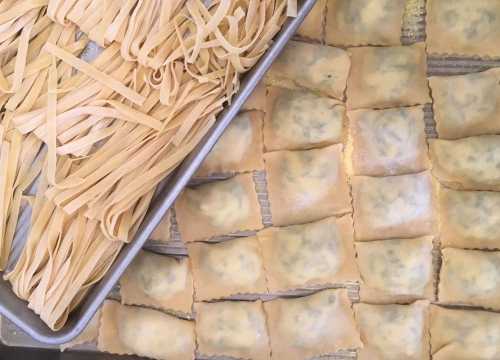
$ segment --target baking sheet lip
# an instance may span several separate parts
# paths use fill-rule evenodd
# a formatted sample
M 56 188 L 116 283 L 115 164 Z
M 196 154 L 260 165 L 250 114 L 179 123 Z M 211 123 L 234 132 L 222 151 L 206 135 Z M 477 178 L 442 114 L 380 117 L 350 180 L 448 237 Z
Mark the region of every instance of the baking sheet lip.
M 164 187 L 148 212 L 133 241 L 123 248 L 115 262 L 101 281 L 93 288 L 77 311 L 73 312 L 65 326 L 60 331 L 53 331 L 28 307 L 26 302 L 16 297 L 6 280 L 0 279 L 0 314 L 12 322 L 35 340 L 44 344 L 57 345 L 69 342 L 81 333 L 119 279 L 122 274 L 147 240 L 180 193 L 193 176 L 202 162 L 230 122 L 237 114 L 246 100 L 255 88 L 288 41 L 292 38 L 296 31 L 317 0 L 302 0 L 296 18 L 288 18 L 273 43 L 252 70 L 245 76 L 238 93 L 234 98 L 232 104 L 220 114 L 215 125 L 190 155 L 183 162 Z

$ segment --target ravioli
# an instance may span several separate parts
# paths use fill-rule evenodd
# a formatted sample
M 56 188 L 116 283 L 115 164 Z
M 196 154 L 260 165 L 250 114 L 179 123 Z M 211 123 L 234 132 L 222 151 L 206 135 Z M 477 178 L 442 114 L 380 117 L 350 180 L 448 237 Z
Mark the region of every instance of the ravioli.
M 351 211 L 349 189 L 341 158 L 342 154 L 342 144 L 336 144 L 325 148 L 300 151 L 278 151 L 264 154 L 272 222 L 276 226 L 280 226 L 304 223 L 313 221 L 333 215 L 346 213 Z
M 342 102 L 329 98 L 316 95 L 310 91 L 300 90 L 292 90 L 281 88 L 271 87 L 268 92 L 266 104 L 266 114 L 264 124 L 264 143 L 267 151 L 284 150 L 299 150 L 325 146 L 342 142 L 343 136 L 343 127 L 345 116 L 345 107 Z
M 436 129 L 441 139 L 456 139 L 470 136 L 500 133 L 500 69 L 491 69 L 485 72 L 454 76 L 433 77 L 429 79 L 434 102 L 433 106 Z
M 319 292 L 309 296 L 291 299 L 277 299 L 263 303 L 267 318 L 273 358 L 280 359 L 294 360 L 310 358 L 334 353 L 340 350 L 361 348 L 362 346 L 346 289 L 332 289 Z
M 350 132 L 352 139 L 352 165 L 354 174 L 359 175 L 380 176 L 397 175 L 421 172 L 429 167 L 423 110 L 421 106 L 380 110 L 355 110 L 347 113 L 350 120 Z
M 331 0 L 328 4 L 328 9 L 326 23 L 326 43 L 341 46 L 374 45 L 399 45 L 402 29 L 406 0 Z
M 210 152 L 198 170 L 196 176 L 207 176 L 224 173 L 237 173 L 246 172 L 263 169 L 263 138 L 262 131 L 263 113 L 255 111 L 241 113 L 234 118 Z
M 199 353 L 209 357 L 229 357 L 241 359 L 246 359 L 265 360 L 270 359 L 270 353 L 269 338 L 266 325 L 266 320 L 261 301 L 249 302 L 251 301 L 224 301 L 212 303 L 195 303 L 196 319 L 196 333 Z
M 257 230 L 263 227 L 261 214 L 254 182 L 251 174 L 241 174 L 226 180 L 216 181 L 185 189 L 175 204 L 176 216 L 182 240 L 186 242 L 200 241 L 245 230 Z
M 441 188 L 439 197 L 440 209 L 440 221 L 441 225 L 440 240 L 443 247 L 449 247 L 475 249 L 500 249 L 500 202 L 500 193 L 485 191 L 456 191 L 444 188 Z
M 356 243 L 358 266 L 360 270 L 362 281 L 360 285 L 360 295 L 361 301 L 371 303 L 398 303 L 421 299 L 433 299 L 434 295 L 433 283 L 434 279 L 433 268 L 433 241 L 431 235 L 422 238 L 408 239 L 393 239 Z
M 450 248 L 442 249 L 442 264 L 440 273 L 439 292 L 439 299 L 440 303 L 478 306 L 500 310 L 500 252 L 490 252 L 474 250 L 466 250 Z
M 429 303 L 426 301 L 418 301 L 409 305 L 372 305 L 360 303 L 354 305 L 355 317 L 360 329 L 361 337 L 364 346 L 358 353 L 358 360 L 419 360 L 430 359 L 429 350 Z
M 98 340 L 98 350 L 120 355 L 135 355 L 162 360 L 194 360 L 195 348 L 195 339 L 194 322 L 177 318 L 159 311 L 145 308 L 121 305 L 117 302 L 112 300 L 106 300 L 102 309 L 102 316 Z
M 430 155 L 433 166 L 433 175 L 443 184 L 454 189 L 473 190 L 483 190 L 500 191 L 500 135 L 483 135 L 456 140 L 448 140 L 434 139 L 430 140 Z
M 242 106 L 242 111 L 256 110 L 260 111 L 264 111 L 265 109 L 266 95 L 267 91 L 266 86 L 264 82 L 260 82 L 253 91 L 252 93 L 246 101 Z
M 166 242 L 170 240 L 171 234 L 171 214 L 169 210 L 160 223 L 155 229 L 150 237 L 151 240 Z
M 298 36 L 302 38 L 320 41 L 323 39 L 323 31 L 324 19 L 326 12 L 327 0 L 317 0 L 315 4 L 300 26 L 296 33 Z
M 187 258 L 178 259 L 171 256 L 161 255 L 146 251 L 141 251 L 129 266 L 123 275 L 120 280 L 120 294 L 123 303 L 129 305 L 144 305 L 170 311 L 186 313 L 191 313 L 193 300 L 193 282 Z
M 430 54 L 490 57 L 500 57 L 500 49 L 497 42 L 500 37 L 500 3 L 495 0 L 456 0 L 452 1 L 446 0 L 428 0 L 426 26 L 427 37 L 426 41 L 428 50 Z
M 267 74 L 265 80 L 267 84 L 277 86 L 292 88 L 302 87 L 338 99 L 343 99 L 350 67 L 350 59 L 348 54 L 345 50 L 328 46 L 294 41 L 289 41 L 281 54 L 274 62 Z
M 359 281 L 359 273 L 355 264 L 355 256 L 353 242 L 353 227 L 351 215 L 347 215 L 339 219 L 332 217 L 308 224 L 291 226 L 280 228 L 268 228 L 258 232 L 258 238 L 261 244 L 269 289 L 272 292 L 277 292 L 313 286 L 325 285 L 349 281 Z
M 430 173 L 426 171 L 421 173 L 386 177 L 376 177 L 356 176 L 352 178 L 352 186 L 354 214 L 355 239 L 359 241 L 378 240 L 393 238 L 409 238 L 432 234 L 436 229 L 436 209 L 434 189 Z
M 500 314 L 486 311 L 453 309 L 449 309 L 438 306 L 431 305 L 430 314 L 430 331 L 432 358 L 435 360 L 467 360 L 471 359 L 484 360 L 495 360 L 500 358 L 500 348 L 498 345 L 500 342 Z
M 351 55 L 352 68 L 357 70 L 350 73 L 347 88 L 347 109 L 372 108 L 378 109 L 425 104 L 430 102 L 429 89 L 426 75 L 427 71 L 425 46 L 422 42 L 409 46 L 379 47 L 360 47 L 348 49 Z
M 264 268 L 259 243 L 256 237 L 247 237 L 210 244 L 206 243 L 188 244 L 188 252 L 192 267 L 195 287 L 195 296 L 198 301 L 224 298 L 238 294 L 246 294 L 267 293 Z

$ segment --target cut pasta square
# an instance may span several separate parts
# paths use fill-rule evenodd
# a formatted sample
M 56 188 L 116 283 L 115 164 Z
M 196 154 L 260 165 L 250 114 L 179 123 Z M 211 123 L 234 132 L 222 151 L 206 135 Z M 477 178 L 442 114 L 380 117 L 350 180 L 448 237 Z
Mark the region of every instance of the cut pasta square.
M 263 169 L 263 137 L 262 133 L 263 119 L 264 113 L 256 111 L 242 112 L 234 118 L 210 152 L 200 167 L 196 175 L 201 177 L 224 173 L 235 173 L 246 172 Z
M 435 202 L 434 187 L 430 173 L 428 171 L 417 174 L 404 175 L 385 177 L 376 177 L 356 176 L 352 178 L 352 187 L 354 214 L 355 239 L 359 241 L 376 240 L 395 238 L 409 238 L 432 234 L 435 230 Z
M 429 168 L 423 109 L 420 105 L 415 107 L 375 110 L 355 110 L 347 113 L 350 120 L 350 133 L 352 137 L 352 165 L 354 175 L 361 175 L 378 176 L 397 175 L 420 172 Z
M 327 0 L 317 0 L 316 4 L 314 5 L 312 9 L 306 17 L 299 28 L 296 34 L 300 37 L 308 39 L 321 41 L 323 37 L 324 18 L 326 13 Z
M 254 110 L 263 111 L 265 110 L 266 96 L 267 91 L 266 86 L 264 82 L 260 82 L 254 90 L 250 96 L 243 105 L 242 108 L 243 111 Z
M 432 254 L 433 246 L 433 240 L 430 235 L 422 238 L 408 239 L 395 239 L 356 243 L 358 266 L 360 270 L 362 281 L 360 285 L 360 295 L 361 301 L 371 303 L 403 303 L 419 299 L 434 299 L 434 287 L 433 258 Z
M 466 250 L 450 248 L 442 249 L 442 264 L 440 273 L 439 292 L 439 302 L 445 304 L 452 304 L 478 306 L 491 309 L 500 310 L 500 252 L 491 252 L 475 250 Z
M 103 306 L 98 341 L 98 347 L 100 351 L 121 355 L 136 355 L 163 360 L 194 360 L 195 348 L 195 339 L 194 322 L 177 318 L 159 311 L 145 308 L 121 305 L 117 302 L 112 300 L 106 300 Z
M 429 348 L 429 303 L 425 301 L 418 301 L 409 305 L 372 305 L 360 303 L 354 305 L 355 316 L 360 329 L 361 337 L 364 346 L 358 353 L 358 360 L 419 360 L 430 359 Z
M 340 101 L 316 95 L 311 92 L 303 90 L 292 90 L 283 88 L 271 87 L 268 92 L 264 125 L 264 143 L 267 151 L 284 150 L 298 150 L 324 146 L 342 142 L 343 136 L 343 127 L 345 116 L 345 105 Z
M 500 358 L 500 348 L 498 345 L 500 342 L 500 314 L 491 312 L 474 310 L 450 309 L 444 308 L 439 306 L 431 305 L 430 310 L 430 332 L 432 359 L 437 360 L 453 360 L 464 359 L 495 360 Z
M 341 46 L 374 45 L 399 45 L 402 29 L 403 17 L 406 1 L 404 0 L 331 0 L 328 4 L 328 9 L 326 23 L 326 43 Z
M 263 227 L 261 214 L 254 182 L 251 174 L 242 174 L 226 180 L 212 182 L 192 188 L 185 189 L 175 204 L 176 215 L 180 233 L 182 238 L 186 242 L 199 241 L 244 230 L 257 230 Z
M 267 316 L 269 332 L 271 342 L 272 358 L 277 359 L 297 360 L 331 354 L 340 350 L 362 348 L 360 336 L 356 326 L 350 302 L 345 289 L 330 289 L 305 297 L 290 299 L 280 299 L 264 302 L 264 308 Z
M 259 243 L 256 237 L 247 237 L 245 238 L 234 239 L 212 244 L 204 243 L 188 244 L 188 251 L 193 273 L 196 299 L 200 301 L 224 298 L 239 294 L 251 294 L 266 293 L 267 289 L 263 264 Z
M 150 237 L 151 240 L 166 242 L 170 240 L 171 234 L 171 214 L 169 210 L 160 223 L 156 228 Z
M 500 36 L 500 3 L 495 0 L 456 0 L 452 1 L 444 0 L 428 0 L 427 5 L 427 41 L 428 52 L 432 54 L 489 57 L 500 57 L 500 50 L 497 43 Z
M 195 303 L 196 319 L 196 331 L 198 347 L 198 353 L 208 357 L 228 357 L 240 359 L 246 359 L 265 360 L 270 359 L 270 351 L 269 338 L 266 325 L 266 320 L 261 301 L 250 302 L 248 301 L 224 301 L 212 303 Z
M 184 313 L 191 313 L 193 300 L 193 282 L 187 258 L 178 259 L 171 256 L 161 255 L 146 251 L 141 251 L 129 266 L 120 280 L 120 291 L 122 302 L 128 305 L 143 305 L 165 310 Z
M 430 77 L 429 83 L 432 90 L 434 117 L 436 124 L 436 129 L 441 139 L 456 139 L 470 136 L 500 133 L 500 69 L 491 69 L 485 72 L 454 76 Z
M 348 49 L 351 55 L 352 68 L 357 70 L 350 73 L 347 86 L 347 109 L 372 108 L 383 108 L 418 105 L 430 102 L 429 89 L 426 76 L 427 70 L 425 48 L 424 43 L 419 43 L 409 46 L 381 47 L 361 47 Z
M 484 135 L 455 140 L 449 140 L 433 139 L 429 141 L 430 151 L 430 156 L 433 167 L 433 175 L 443 184 L 454 189 L 473 190 L 483 190 L 500 191 L 500 135 Z
M 456 191 L 444 188 L 441 188 L 439 193 L 440 215 L 440 240 L 443 247 L 449 247 L 475 249 L 500 249 L 500 193 L 485 191 Z
M 268 153 L 264 155 L 272 220 L 275 226 L 280 226 L 304 223 L 317 220 L 328 216 L 350 212 L 351 208 L 348 184 L 342 162 L 342 145 L 338 144 L 320 149 L 297 151 L 280 151 Z
M 332 217 L 312 223 L 279 228 L 269 228 L 258 232 L 258 238 L 261 244 L 269 290 L 273 292 L 277 292 L 314 286 L 333 284 L 348 281 L 359 281 L 359 273 L 355 264 L 355 256 L 353 242 L 353 227 L 351 215 L 347 215 L 339 219 Z
M 294 41 L 289 41 L 282 53 L 273 64 L 266 75 L 266 84 L 290 88 L 303 87 L 337 99 L 343 99 L 350 67 L 350 59 L 348 53 L 344 50 L 328 46 Z

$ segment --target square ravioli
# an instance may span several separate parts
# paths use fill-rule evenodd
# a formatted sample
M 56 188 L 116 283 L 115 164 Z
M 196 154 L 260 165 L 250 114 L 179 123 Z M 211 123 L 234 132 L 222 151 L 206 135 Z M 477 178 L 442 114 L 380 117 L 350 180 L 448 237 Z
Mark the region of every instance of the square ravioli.
M 218 243 L 199 243 L 187 245 L 189 257 L 193 273 L 195 289 L 195 298 L 200 301 L 224 298 L 238 294 L 247 294 L 266 293 L 267 289 L 264 268 L 259 243 L 256 236 L 229 240 Z
M 362 281 L 360 285 L 360 297 L 362 302 L 377 303 L 395 303 L 406 302 L 421 299 L 434 299 L 434 287 L 433 258 L 432 254 L 433 248 L 433 239 L 430 235 L 422 238 L 408 239 L 394 239 L 356 243 L 358 266 L 360 270 Z
M 429 89 L 426 76 L 427 70 L 425 48 L 424 43 L 419 43 L 409 46 L 383 47 L 361 47 L 348 49 L 351 55 L 352 68 L 357 70 L 350 73 L 347 88 L 347 109 L 372 108 L 385 108 L 418 105 L 430 102 Z
M 342 142 L 343 134 L 343 127 L 345 116 L 345 105 L 340 101 L 316 95 L 311 92 L 303 90 L 295 90 L 275 87 L 271 87 L 268 92 L 264 125 L 264 143 L 267 151 L 284 150 L 298 150 L 324 146 Z
M 64 350 L 70 349 L 79 345 L 90 343 L 97 341 L 99 330 L 101 315 L 101 310 L 99 309 L 94 315 L 83 331 L 75 338 L 69 342 L 60 345 L 59 347 L 61 351 L 66 351 Z
M 354 305 L 354 309 L 356 320 L 360 329 L 361 337 L 364 346 L 358 353 L 358 360 L 419 360 L 430 359 L 429 350 L 429 303 L 425 301 L 418 301 L 409 305 L 374 305 L 359 303 Z
M 439 192 L 440 216 L 440 240 L 443 247 L 467 248 L 472 249 L 500 249 L 500 193 L 487 191 L 456 191 L 444 188 L 441 188 Z
M 242 112 L 236 116 L 229 125 L 203 162 L 195 176 L 209 176 L 214 174 L 246 172 L 263 169 L 263 139 L 262 128 L 264 113 L 256 111 Z
M 308 39 L 321 41 L 323 37 L 324 18 L 326 12 L 327 0 L 317 0 L 311 11 L 310 11 L 297 31 L 296 34 L 300 37 Z
M 342 162 L 342 145 L 338 144 L 320 149 L 297 151 L 280 151 L 264 154 L 272 221 L 275 226 L 280 226 L 304 223 L 317 220 L 328 216 L 350 212 L 351 208 L 348 184 Z
M 404 175 L 385 177 L 376 177 L 356 176 L 352 178 L 352 187 L 354 214 L 355 239 L 359 241 L 376 240 L 395 238 L 409 238 L 432 234 L 435 230 L 435 200 L 434 187 L 430 173 L 427 171 L 417 174 Z
M 261 213 L 254 182 L 251 174 L 241 174 L 226 180 L 216 181 L 185 189 L 175 204 L 176 216 L 181 237 L 186 242 L 199 241 L 244 230 L 257 230 L 263 227 Z
M 352 145 L 351 152 L 353 173 L 357 175 L 379 176 L 398 175 L 425 171 L 429 166 L 423 108 L 419 106 L 413 107 L 378 110 L 356 110 L 348 112 L 347 116 L 350 120 L 350 132 L 352 139 Z
M 151 240 L 165 242 L 169 241 L 171 236 L 171 214 L 169 210 L 160 223 L 155 229 L 151 235 L 150 238 Z
M 491 309 L 500 310 L 500 252 L 496 251 L 465 250 L 450 248 L 442 249 L 442 264 L 440 273 L 439 292 L 439 302 L 445 304 L 452 304 L 478 306 Z
M 500 57 L 500 48 L 497 43 L 500 36 L 500 3 L 496 0 L 427 0 L 427 41 L 428 53 L 444 55 L 458 55 L 474 57 Z
M 280 86 L 290 88 L 303 87 L 337 99 L 343 99 L 350 67 L 350 59 L 349 55 L 345 50 L 323 45 L 306 43 L 295 41 L 289 41 L 281 54 L 275 61 L 266 75 L 266 82 L 271 85 Z
M 432 91 L 434 116 L 436 123 L 436 129 L 441 139 L 454 139 L 477 135 L 500 133 L 500 69 L 491 69 L 485 72 L 454 76 L 434 76 L 428 79 Z
M 500 314 L 484 311 L 473 310 L 451 309 L 444 308 L 439 306 L 431 305 L 430 312 L 430 332 L 432 359 L 437 360 L 467 360 L 471 359 L 484 360 L 496 360 L 500 359 L 500 348 L 498 345 L 500 342 Z
M 430 155 L 433 171 L 433 175 L 443 184 L 454 189 L 473 190 L 481 190 L 500 191 L 500 135 L 484 135 L 455 140 L 430 139 L 429 144 Z
M 112 300 L 105 300 L 102 310 L 102 315 L 98 339 L 98 351 L 121 355 L 135 355 L 162 360 L 193 360 L 195 352 L 195 339 L 194 322 L 178 318 L 155 310 L 139 307 L 121 305 L 117 302 Z
M 298 360 L 332 354 L 340 350 L 361 348 L 362 346 L 359 333 L 356 326 L 350 302 L 345 289 L 331 289 L 321 291 L 312 295 L 298 298 L 273 300 L 264 303 L 264 308 L 267 316 L 269 332 L 271 341 L 272 359 Z
M 341 46 L 374 45 L 399 45 L 402 31 L 403 16 L 405 9 L 406 0 L 331 0 L 328 4 L 328 9 L 326 23 L 326 43 Z
M 178 259 L 172 256 L 161 255 L 146 251 L 141 251 L 135 258 L 120 279 L 120 294 L 123 303 L 129 305 L 143 305 L 165 310 L 184 313 L 191 313 L 193 300 L 193 282 L 187 259 L 186 257 Z
M 347 215 L 339 219 L 332 217 L 308 224 L 291 226 L 280 228 L 268 228 L 257 233 L 261 245 L 267 277 L 269 290 L 273 292 L 277 292 L 313 286 L 333 284 L 348 281 L 359 281 L 359 273 L 356 267 L 353 240 L 353 227 L 351 215 Z
M 224 301 L 212 303 L 195 303 L 196 319 L 196 332 L 198 347 L 198 353 L 208 357 L 228 357 L 240 359 L 244 359 L 265 360 L 270 359 L 270 349 L 269 338 L 266 325 L 266 320 L 261 301 L 249 302 L 251 301 Z
M 249 97 L 242 106 L 241 110 L 244 111 L 254 110 L 263 111 L 265 110 L 265 106 L 267 90 L 264 82 L 260 82 Z

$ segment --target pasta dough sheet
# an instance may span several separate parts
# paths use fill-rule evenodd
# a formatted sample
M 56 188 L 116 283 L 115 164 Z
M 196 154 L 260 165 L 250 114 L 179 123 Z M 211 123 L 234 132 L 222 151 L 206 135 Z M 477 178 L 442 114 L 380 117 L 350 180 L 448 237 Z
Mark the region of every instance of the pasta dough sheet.
M 263 156 L 263 137 L 262 130 L 264 113 L 256 111 L 242 112 L 234 118 L 210 152 L 200 167 L 196 175 L 199 176 L 206 176 L 223 173 L 238 173 L 264 169 Z
M 426 21 L 427 37 L 426 41 L 429 53 L 443 55 L 457 55 L 473 57 L 500 57 L 498 42 L 500 35 L 500 2 L 493 0 L 456 0 L 452 1 L 444 0 L 428 0 L 427 5 L 427 17 Z
M 279 228 L 269 228 L 258 232 L 258 238 L 261 244 L 269 289 L 272 293 L 313 286 L 333 284 L 349 281 L 359 281 L 359 272 L 356 266 L 353 242 L 353 225 L 351 216 L 347 215 L 339 219 L 332 217 L 312 223 Z
M 483 190 L 500 191 L 500 135 L 483 135 L 481 136 L 471 137 L 458 140 L 449 140 L 433 139 L 429 141 L 430 150 L 430 154 L 433 170 L 433 175 L 443 184 L 454 189 L 473 190 Z
M 310 12 L 306 17 L 296 33 L 299 37 L 314 40 L 321 41 L 323 37 L 324 20 L 326 12 L 327 4 L 327 0 L 317 0 L 316 4 L 315 4 Z
M 354 174 L 359 175 L 379 176 L 398 175 L 419 172 L 428 169 L 429 164 L 425 131 L 424 114 L 422 106 L 380 110 L 355 110 L 347 113 L 350 120 L 350 132 L 352 139 L 352 164 Z
M 106 300 L 102 309 L 102 316 L 98 340 L 98 350 L 120 355 L 136 355 L 163 360 L 193 360 L 195 352 L 195 339 L 194 322 L 177 318 L 159 311 L 138 307 L 120 305 L 117 301 Z
M 343 138 L 343 128 L 345 116 L 345 106 L 342 102 L 325 97 L 318 96 L 311 92 L 303 90 L 293 90 L 275 87 L 270 87 L 268 92 L 264 125 L 264 143 L 267 151 L 282 150 L 298 150 L 324 146 L 342 142 Z
M 290 299 L 279 299 L 266 302 L 264 304 L 271 341 L 271 347 L 273 358 L 278 359 L 297 360 L 335 353 L 340 350 L 361 348 L 363 346 L 355 322 L 350 302 L 345 289 L 329 289 L 305 297 Z
M 440 273 L 439 294 L 439 302 L 445 304 L 453 304 L 477 306 L 500 310 L 500 252 L 493 252 L 473 250 L 467 250 L 448 248 L 442 250 L 442 264 Z
M 372 45 L 399 45 L 401 34 L 406 1 L 404 0 L 333 0 L 328 3 L 328 8 L 326 24 L 326 43 L 341 46 Z
M 425 47 L 424 42 L 408 46 L 382 47 L 361 47 L 348 49 L 351 55 L 352 68 L 357 70 L 350 73 L 347 86 L 347 109 L 372 108 L 383 108 L 407 106 L 424 104 L 430 102 L 429 89 L 426 75 L 427 71 Z
M 500 358 L 500 348 L 498 345 L 500 342 L 500 314 L 486 311 L 451 309 L 444 308 L 439 306 L 431 305 L 430 310 L 430 333 L 432 356 L 433 360 L 468 360 L 472 359 L 483 360 L 495 360 Z
M 465 248 L 472 249 L 500 249 L 500 202 L 500 193 L 485 191 L 457 191 L 441 188 L 439 193 L 440 213 L 440 240 L 443 247 Z
M 491 69 L 485 72 L 454 76 L 430 77 L 429 83 L 432 90 L 434 117 L 436 124 L 436 128 L 440 138 L 445 139 L 454 139 L 477 135 L 500 133 L 500 69 Z
M 146 251 L 141 251 L 129 266 L 120 280 L 120 292 L 122 303 L 129 305 L 143 305 L 151 307 L 175 312 L 188 313 L 192 313 L 193 293 L 193 282 L 187 258 L 182 258 L 178 259 L 171 256 L 161 255 Z
M 434 300 L 434 278 L 432 249 L 433 251 L 433 240 L 430 235 L 422 238 L 408 239 L 396 239 L 356 243 L 358 267 L 361 273 L 360 295 L 361 301 L 371 303 L 404 303 L 419 299 L 425 299 Z
M 430 173 L 426 171 L 418 174 L 383 177 L 376 177 L 356 176 L 352 178 L 352 187 L 354 214 L 355 239 L 359 241 L 388 239 L 393 238 L 409 238 L 432 234 L 436 229 L 435 218 L 436 214 L 435 193 L 434 187 Z
M 290 88 L 303 87 L 328 96 L 338 99 L 343 99 L 350 67 L 350 60 L 349 55 L 345 50 L 318 44 L 312 44 L 295 41 L 289 41 L 281 54 L 274 62 L 267 74 L 265 80 L 267 84 L 272 85 Z
M 270 347 L 264 311 L 260 301 L 253 302 L 245 301 L 225 301 L 213 303 L 195 303 L 196 319 L 196 330 L 198 349 L 198 353 L 210 357 L 230 357 L 240 359 L 246 359 L 265 360 L 270 359 Z
M 217 243 L 208 244 L 204 243 L 188 244 L 187 247 L 194 278 L 195 290 L 195 298 L 200 301 L 224 298 L 238 294 L 252 294 L 267 293 L 265 274 L 260 246 L 256 237 L 248 237 L 244 238 L 233 239 Z
M 152 240 L 158 241 L 165 242 L 169 241 L 171 237 L 171 214 L 169 210 L 160 223 L 155 229 L 150 238 Z
M 245 230 L 257 230 L 263 227 L 261 214 L 254 182 L 251 174 L 241 174 L 226 180 L 212 182 L 192 188 L 185 189 L 175 204 L 176 217 L 182 239 L 186 242 L 205 240 L 215 237 Z
M 421 360 L 430 359 L 429 328 L 429 301 L 418 301 L 409 305 L 372 305 L 360 303 L 354 305 L 355 316 L 360 329 L 361 337 L 364 347 L 358 351 L 358 360 Z
M 297 151 L 280 151 L 264 154 L 270 205 L 273 224 L 279 226 L 304 223 L 313 221 L 333 215 L 346 213 L 351 211 L 349 188 L 342 162 L 342 145 L 338 144 L 320 149 Z
M 254 110 L 263 111 L 265 110 L 266 96 L 267 91 L 266 86 L 264 82 L 260 82 L 254 90 L 250 96 L 242 106 L 242 111 Z

